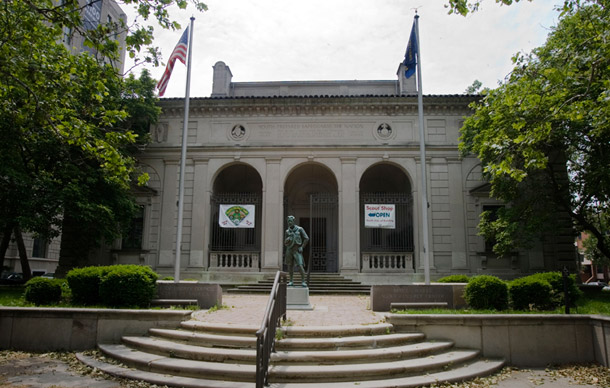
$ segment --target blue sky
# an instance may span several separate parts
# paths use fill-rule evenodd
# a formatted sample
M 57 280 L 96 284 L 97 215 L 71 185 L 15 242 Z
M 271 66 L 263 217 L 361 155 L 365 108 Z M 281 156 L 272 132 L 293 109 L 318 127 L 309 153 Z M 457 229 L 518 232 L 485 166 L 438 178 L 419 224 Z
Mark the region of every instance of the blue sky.
M 546 0 L 522 1 L 509 7 L 496 4 L 494 0 L 484 0 L 481 11 L 465 17 L 447 14 L 444 0 L 311 0 L 307 1 L 285 0 L 207 0 L 208 12 L 196 14 L 192 7 L 187 10 L 172 9 L 170 14 L 186 28 L 191 15 L 195 16 L 191 97 L 209 97 L 212 86 L 212 66 L 218 61 L 223 61 L 230 67 L 235 82 L 314 80 L 395 80 L 398 66 L 403 59 L 416 8 L 419 15 L 423 86 L 424 94 L 460 94 L 477 78 L 487 87 L 495 87 L 512 69 L 511 57 L 518 52 L 526 52 L 543 44 L 550 29 L 557 22 L 558 12 L 553 9 L 564 0 Z M 180 63 L 176 63 L 165 97 L 184 97 L 187 68 Z M 166 31 L 155 27 L 155 42 L 167 59 L 181 35 L 180 31 Z M 165 68 L 151 68 L 152 76 L 159 79 Z M 132 10 L 123 5 L 130 21 L 134 20 Z

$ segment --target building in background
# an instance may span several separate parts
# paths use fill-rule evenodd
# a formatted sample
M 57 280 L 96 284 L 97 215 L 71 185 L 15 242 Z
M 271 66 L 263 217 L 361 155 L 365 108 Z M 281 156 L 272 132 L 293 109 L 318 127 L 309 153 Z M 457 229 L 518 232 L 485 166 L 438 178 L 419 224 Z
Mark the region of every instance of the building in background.
M 458 149 L 459 130 L 465 117 L 471 113 L 468 105 L 480 97 L 467 95 L 426 95 L 424 101 L 426 156 L 429 209 L 421 209 L 419 197 L 422 189 L 417 100 L 414 78 L 405 79 L 402 64 L 394 81 L 232 82 L 232 72 L 224 62 L 214 65 L 213 92 L 209 98 L 193 98 L 190 102 L 183 239 L 181 258 L 181 278 L 228 283 L 259 279 L 283 268 L 283 237 L 286 215 L 295 215 L 297 224 L 305 228 L 311 240 L 304 253 L 311 261 L 312 272 L 337 273 L 370 284 L 399 284 L 423 280 L 422 243 L 422 217 L 429 215 L 431 279 L 451 274 L 489 274 L 511 278 L 535 272 L 575 267 L 573 232 L 568 218 L 562 234 L 546 236 L 531 249 L 514 251 L 510 256 L 499 258 L 491 251 L 492 244 L 477 234 L 480 212 L 505 206 L 489 197 L 489 186 L 483 178 L 480 162 L 474 157 L 461 158 Z M 135 234 L 97 252 L 95 262 L 102 264 L 146 264 L 162 275 L 173 275 L 175 255 L 179 164 L 184 112 L 183 99 L 161 99 L 162 117 L 151 129 L 152 142 L 140 158 L 141 168 L 151 176 L 147 189 L 136 193 L 143 213 L 133 222 Z
M 122 20 L 126 22 L 127 17 L 115 0 L 79 0 L 82 10 L 83 28 L 89 30 L 97 28 L 101 24 L 116 25 Z M 64 31 L 62 41 L 66 47 L 70 49 L 73 54 L 84 52 L 88 52 L 92 55 L 97 55 L 96 51 L 85 44 L 85 40 L 82 35 L 68 27 L 64 27 Z M 110 63 L 122 74 L 124 70 L 125 52 L 125 45 L 126 31 L 117 31 L 114 37 L 119 43 L 119 60 L 111 62 L 109 59 L 105 58 L 106 62 Z M 59 0 L 60 4 L 66 0 Z

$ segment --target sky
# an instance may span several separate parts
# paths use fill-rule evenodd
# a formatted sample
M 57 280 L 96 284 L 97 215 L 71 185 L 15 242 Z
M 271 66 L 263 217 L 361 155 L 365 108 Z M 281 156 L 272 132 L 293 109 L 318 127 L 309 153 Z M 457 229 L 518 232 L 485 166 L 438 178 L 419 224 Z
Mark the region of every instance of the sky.
M 513 69 L 511 58 L 518 52 L 526 53 L 543 44 L 552 27 L 556 25 L 559 13 L 554 8 L 564 0 L 544 0 L 524 1 L 508 6 L 500 6 L 492 0 L 484 0 L 480 10 L 466 17 L 448 14 L 445 0 L 204 0 L 209 10 L 201 14 L 191 6 L 185 10 L 170 8 L 170 15 L 186 29 L 191 16 L 195 16 L 190 97 L 209 97 L 211 93 L 213 66 L 218 61 L 224 61 L 230 68 L 235 82 L 331 80 L 395 80 L 398 67 L 404 56 L 416 9 L 419 19 L 422 90 L 424 94 L 462 94 L 475 79 L 481 81 L 484 87 L 495 88 Z M 155 45 L 161 49 L 164 65 L 183 31 L 164 30 L 155 26 Z M 164 97 L 185 97 L 186 67 L 177 61 Z M 135 11 L 123 5 L 130 22 L 147 23 L 135 18 Z M 154 78 L 160 79 L 165 67 L 148 67 Z M 128 61 L 125 68 L 130 68 L 134 64 Z M 139 75 L 141 66 L 134 70 Z

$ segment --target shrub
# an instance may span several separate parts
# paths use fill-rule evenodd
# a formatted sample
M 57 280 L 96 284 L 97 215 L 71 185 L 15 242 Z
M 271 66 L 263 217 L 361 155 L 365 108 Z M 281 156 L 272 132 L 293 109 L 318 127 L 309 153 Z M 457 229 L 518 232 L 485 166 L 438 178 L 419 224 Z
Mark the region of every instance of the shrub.
M 459 274 L 453 274 L 455 275 L 451 275 L 438 279 L 437 282 L 444 283 L 467 283 L 471 280 L 470 279 L 467 275 Z
M 147 307 L 154 296 L 156 291 L 156 281 L 159 276 L 148 267 L 133 265 L 122 265 L 120 266 L 115 266 L 102 278 L 99 288 L 99 293 L 103 304 L 113 307 L 127 307 L 131 306 L 138 307 Z
M 532 276 L 514 279 L 509 285 L 509 293 L 513 308 L 517 310 L 530 310 L 535 309 L 539 310 L 552 309 L 554 305 L 552 299 L 552 288 L 549 282 L 540 277 Z
M 469 306 L 475 309 L 490 309 L 503 310 L 508 307 L 508 288 L 506 283 L 496 277 L 487 275 L 480 275 L 472 278 L 465 288 L 464 295 L 465 299 Z
M 87 267 L 74 269 L 68 272 L 66 276 L 69 286 L 72 292 L 72 302 L 76 304 L 94 305 L 100 303 L 99 288 L 101 278 L 109 271 L 110 267 L 93 266 L 91 267 Z
M 565 304 L 563 276 L 560 272 L 547 272 L 543 273 L 539 273 L 527 276 L 528 279 L 537 279 L 548 283 L 551 287 L 550 296 L 551 300 L 548 309 L 556 308 Z M 570 275 L 568 278 L 568 292 L 570 304 L 574 306 L 576 301 L 582 294 L 577 285 L 576 279 L 576 275 Z
M 61 279 L 53 279 L 38 277 L 36 277 L 31 279 L 26 283 L 24 296 L 26 301 L 33 303 L 36 305 L 42 305 L 55 304 L 60 302 L 62 294 Z

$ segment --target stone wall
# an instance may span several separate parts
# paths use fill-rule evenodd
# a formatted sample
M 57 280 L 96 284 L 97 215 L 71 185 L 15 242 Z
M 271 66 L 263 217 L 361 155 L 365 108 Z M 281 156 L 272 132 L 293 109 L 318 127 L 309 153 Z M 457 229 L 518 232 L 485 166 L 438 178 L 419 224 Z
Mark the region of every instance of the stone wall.
M 432 315 L 388 314 L 387 321 L 394 325 L 397 332 L 421 332 L 431 339 L 454 341 L 457 347 L 480 349 L 483 357 L 504 358 L 509 365 L 521 367 L 544 367 L 551 364 L 582 363 L 596 362 L 608 367 L 610 363 L 610 318 L 601 316 L 579 315 L 463 315 Z
M 101 309 L 47 308 L 30 308 L 0 307 L 0 349 L 10 349 L 28 351 L 76 351 L 94 349 L 98 343 L 118 343 L 123 335 L 145 335 L 151 327 L 177 328 L 181 322 L 190 318 L 192 311 L 176 310 L 123 310 Z

